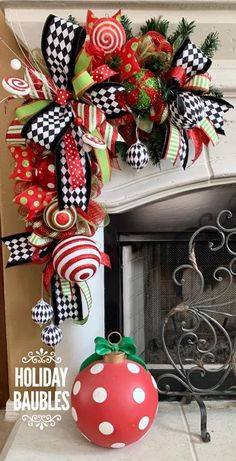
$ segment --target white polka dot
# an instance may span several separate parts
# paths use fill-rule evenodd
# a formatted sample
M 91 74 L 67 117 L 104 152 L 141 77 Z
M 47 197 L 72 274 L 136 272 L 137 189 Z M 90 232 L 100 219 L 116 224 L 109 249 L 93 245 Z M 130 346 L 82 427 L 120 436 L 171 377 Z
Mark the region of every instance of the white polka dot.
M 140 430 L 142 430 L 146 429 L 147 425 L 148 427 L 149 422 L 149 418 L 148 416 L 144 416 L 144 417 L 140 419 L 138 426 Z
M 109 435 L 113 433 L 114 432 L 114 428 L 113 425 L 109 422 L 105 421 L 99 424 L 99 431 L 104 435 Z
M 74 407 L 73 406 L 71 410 L 72 412 L 72 416 L 76 423 L 78 420 L 78 418 L 77 413 Z
M 102 387 L 99 387 L 95 389 L 92 395 L 93 400 L 98 403 L 102 403 L 106 400 L 107 396 L 107 394 L 106 390 Z
M 47 186 L 47 187 L 51 189 L 55 187 L 56 186 L 52 183 L 48 183 Z
M 127 366 L 128 370 L 132 373 L 136 374 L 140 372 L 140 370 L 139 366 L 133 363 L 128 363 Z
M 97 374 L 103 371 L 104 367 L 104 364 L 100 363 L 96 363 L 98 364 L 93 365 L 90 370 L 90 373 L 93 374 Z
M 121 448 L 125 446 L 125 443 L 121 443 L 123 442 L 119 443 L 113 443 L 111 446 L 111 448 Z
M 73 394 L 76 395 L 79 393 L 81 386 L 81 385 L 80 381 L 77 381 L 74 385 L 73 390 Z
M 157 384 L 153 376 L 151 376 L 152 382 L 155 389 L 157 389 Z
M 85 434 L 81 432 L 81 434 L 87 441 L 91 442 L 91 441 Z
M 145 392 L 140 388 L 136 388 L 133 392 L 133 398 L 136 403 L 140 403 L 139 404 L 144 402 L 145 398 Z

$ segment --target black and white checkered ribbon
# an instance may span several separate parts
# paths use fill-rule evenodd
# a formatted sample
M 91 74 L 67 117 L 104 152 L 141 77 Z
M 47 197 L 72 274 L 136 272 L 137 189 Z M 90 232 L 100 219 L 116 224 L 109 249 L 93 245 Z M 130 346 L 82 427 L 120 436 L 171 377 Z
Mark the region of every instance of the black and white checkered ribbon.
M 5 267 L 10 267 L 24 264 L 32 262 L 32 258 L 36 248 L 29 243 L 28 238 L 32 233 L 23 233 L 21 234 L 16 234 L 1 238 L 1 239 L 8 249 L 10 251 L 10 255 L 8 259 L 7 266 Z M 45 247 L 39 251 L 38 258 L 39 263 L 41 258 L 44 262 L 44 258 L 47 254 L 49 250 L 49 247 Z
M 82 304 L 81 293 L 79 286 L 75 283 L 70 283 L 71 289 L 71 296 L 65 296 L 60 281 L 60 277 L 55 273 L 52 279 L 52 301 L 54 312 L 54 321 L 55 325 L 59 325 L 67 319 L 72 319 L 82 323 L 85 322 L 88 315 L 88 311 L 86 303 Z
M 185 70 L 186 74 L 186 78 L 189 78 L 199 73 L 204 74 L 208 70 L 211 65 L 211 60 L 205 55 L 203 53 L 200 48 L 199 48 L 191 41 L 188 36 L 180 48 L 178 50 L 175 55 L 172 63 L 172 67 L 181 67 Z

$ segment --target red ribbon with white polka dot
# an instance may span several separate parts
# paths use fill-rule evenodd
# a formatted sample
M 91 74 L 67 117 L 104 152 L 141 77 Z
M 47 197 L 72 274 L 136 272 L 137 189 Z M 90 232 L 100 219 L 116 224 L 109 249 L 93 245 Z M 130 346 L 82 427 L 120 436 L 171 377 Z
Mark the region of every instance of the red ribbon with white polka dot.
M 68 167 L 68 171 L 70 176 L 70 182 L 73 189 L 77 187 L 83 187 L 85 184 L 85 179 L 84 172 L 79 152 L 78 153 L 78 148 L 70 129 L 65 134 L 63 139 L 65 144 L 66 158 Z
M 64 89 L 59 89 L 58 88 L 56 97 L 55 102 L 61 105 L 66 105 L 69 99 L 72 99 L 73 95 L 68 91 Z

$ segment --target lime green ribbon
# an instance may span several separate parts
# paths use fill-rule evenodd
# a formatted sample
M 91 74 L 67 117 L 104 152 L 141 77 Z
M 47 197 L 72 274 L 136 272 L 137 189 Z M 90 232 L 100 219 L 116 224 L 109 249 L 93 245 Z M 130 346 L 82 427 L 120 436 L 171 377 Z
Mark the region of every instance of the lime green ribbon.
M 112 343 L 106 339 L 101 337 L 95 337 L 95 353 L 89 356 L 82 364 L 79 371 L 81 371 L 91 364 L 97 361 L 101 360 L 102 356 L 103 356 L 112 352 L 124 352 L 126 355 L 128 360 L 131 360 L 137 362 L 147 370 L 147 367 L 144 361 L 140 357 L 136 355 L 136 347 L 132 338 L 130 337 L 123 337 L 120 342 L 116 343 Z

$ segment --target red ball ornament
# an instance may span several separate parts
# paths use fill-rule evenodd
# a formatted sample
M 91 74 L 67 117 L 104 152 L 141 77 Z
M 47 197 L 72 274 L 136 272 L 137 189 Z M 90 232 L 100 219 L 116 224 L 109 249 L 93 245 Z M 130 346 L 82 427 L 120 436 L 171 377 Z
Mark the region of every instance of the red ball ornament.
M 48 227 L 58 232 L 65 232 L 71 229 L 75 224 L 77 219 L 77 215 L 76 208 L 73 206 L 69 208 L 63 210 L 59 210 L 57 200 L 53 201 L 45 208 L 43 216 L 44 221 Z
M 137 441 L 142 438 L 150 428 L 155 417 L 158 405 L 158 399 L 157 386 L 154 379 L 151 375 L 143 366 L 136 362 L 125 358 L 125 354 L 121 352 L 116 352 L 105 355 L 103 360 L 96 361 L 88 366 L 79 373 L 74 382 L 71 395 L 72 415 L 79 429 L 84 437 L 93 443 L 100 446 L 108 448 L 120 448 Z
M 160 94 L 160 81 L 159 77 L 155 76 L 150 70 L 143 69 L 139 72 L 137 72 L 126 80 L 124 83 L 126 94 L 126 103 L 131 107 L 140 110 L 147 110 L 153 105 Z
M 51 154 L 44 156 L 37 162 L 35 171 L 35 175 L 37 183 L 44 188 L 49 189 L 47 190 L 53 191 L 56 189 L 56 185 L 55 164 L 55 156 Z

